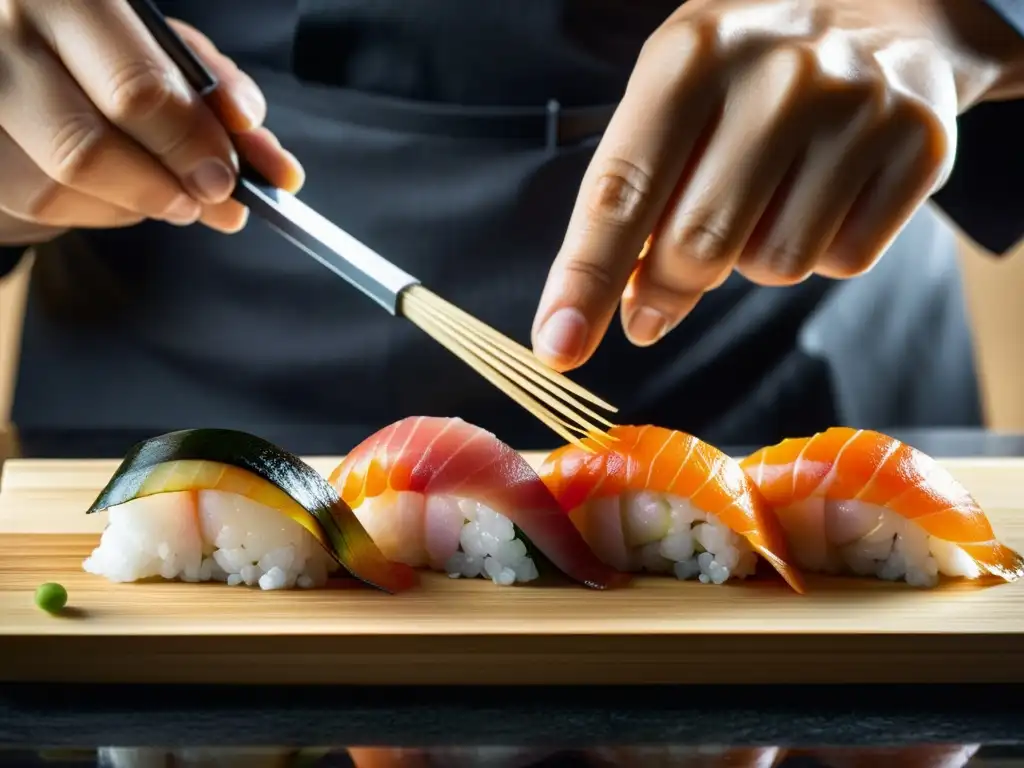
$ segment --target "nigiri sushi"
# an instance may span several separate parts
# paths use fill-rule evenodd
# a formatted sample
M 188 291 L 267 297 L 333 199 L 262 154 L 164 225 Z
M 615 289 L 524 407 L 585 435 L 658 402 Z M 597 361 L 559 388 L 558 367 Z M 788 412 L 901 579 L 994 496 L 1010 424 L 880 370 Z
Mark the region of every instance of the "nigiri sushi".
M 354 768 L 518 768 L 530 768 L 535 765 L 541 765 L 553 753 L 549 750 L 514 747 L 481 746 L 477 747 L 446 747 L 426 749 L 415 748 L 349 747 L 347 751 Z
M 841 747 L 819 748 L 803 750 L 801 755 L 812 759 L 822 768 L 963 768 L 970 765 L 981 745 L 939 744 L 925 744 L 905 746 L 885 747 Z
M 777 513 L 796 563 L 806 571 L 876 577 L 922 587 L 937 586 L 940 576 L 974 578 L 987 574 L 1011 581 L 1024 575 L 1024 559 L 1016 552 L 998 541 L 988 518 L 969 492 L 931 457 L 893 438 L 875 431 L 836 427 L 809 437 L 789 439 L 757 451 L 740 463 Z
M 779 747 L 726 747 L 714 745 L 669 745 L 661 746 L 612 747 L 588 750 L 586 754 L 594 759 L 595 768 L 693 768 L 773 768 L 781 763 L 786 755 Z
M 610 448 L 589 437 L 582 442 L 591 451 L 569 444 L 548 455 L 539 473 L 593 550 L 605 562 L 621 572 L 647 571 L 674 575 L 681 580 L 696 579 L 704 583 L 720 584 L 730 579 L 741 579 L 754 574 L 758 554 L 765 558 L 798 593 L 803 591 L 802 577 L 790 563 L 784 535 L 764 499 L 732 458 L 710 445 L 687 433 L 650 425 L 613 427 L 608 433 L 615 439 Z
M 409 417 L 385 427 L 359 444 L 328 477 L 387 558 L 412 566 L 447 572 L 450 577 L 485 577 L 502 586 L 535 581 L 548 563 L 565 575 L 592 588 L 607 588 L 624 582 L 623 578 L 594 555 L 530 465 L 522 456 L 491 433 L 459 418 Z
M 137 444 L 128 454 L 87 513 L 108 510 L 108 522 L 98 546 L 83 564 L 85 570 L 116 582 L 131 582 L 155 577 L 192 582 L 213 580 L 270 589 L 320 587 L 340 567 L 356 578 L 386 591 L 395 592 L 413 586 L 418 578 L 410 567 L 388 561 L 326 479 L 298 458 L 253 435 L 232 430 L 200 429 L 168 433 Z

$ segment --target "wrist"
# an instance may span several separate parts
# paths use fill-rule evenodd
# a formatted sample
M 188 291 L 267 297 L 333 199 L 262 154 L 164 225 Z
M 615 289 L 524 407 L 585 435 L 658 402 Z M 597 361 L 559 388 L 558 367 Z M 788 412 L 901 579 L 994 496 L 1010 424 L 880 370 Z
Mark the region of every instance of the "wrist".
M 1008 99 L 1024 97 L 1024 33 L 1013 26 L 996 10 L 996 6 L 986 0 L 930 0 L 939 28 L 938 35 L 942 43 L 948 50 L 957 75 L 957 83 L 962 110 L 980 101 Z

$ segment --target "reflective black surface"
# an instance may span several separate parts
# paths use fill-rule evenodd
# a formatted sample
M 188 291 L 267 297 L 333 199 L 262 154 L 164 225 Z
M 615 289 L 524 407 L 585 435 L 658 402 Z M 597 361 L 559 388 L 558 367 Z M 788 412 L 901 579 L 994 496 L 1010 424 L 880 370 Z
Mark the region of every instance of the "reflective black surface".
M 802 766 L 903 766 L 907 768 L 1024 767 L 1024 729 L 1024 687 L 772 687 L 609 689 L 397 689 L 111 686 L 34 686 L 0 687 L 0 745 L 28 751 L 0 751 L 0 766 L 55 764 L 36 754 L 41 748 L 86 749 L 81 753 L 48 753 L 50 759 L 69 759 L 63 765 L 152 766 L 352 766 L 347 749 L 296 753 L 308 745 L 365 744 L 388 750 L 364 754 L 357 768 L 519 766 L 744 766 L 798 768 Z M 22 432 L 19 455 L 35 457 L 115 457 L 153 432 L 127 431 L 101 434 Z M 980 431 L 895 433 L 908 442 L 935 456 L 1024 456 L 1024 436 L 995 436 Z M 273 430 L 265 436 L 294 453 L 340 454 L 349 448 L 332 441 L 330 428 Z M 750 752 L 736 751 L 723 755 L 669 754 L 702 743 L 739 749 L 745 745 L 786 745 L 764 763 L 749 762 Z M 500 745 L 537 749 L 510 762 L 488 762 Z M 486 747 L 484 753 L 442 753 L 390 752 L 390 749 Z M 983 745 L 971 758 L 926 746 L 934 745 Z M 107 745 L 152 748 L 157 752 L 107 752 L 100 763 L 94 750 Z M 199 757 L 166 751 L 214 747 L 228 750 Z M 822 752 L 822 744 L 856 747 L 853 751 Z M 867 746 L 901 745 L 900 751 L 862 751 Z M 254 745 L 284 745 L 262 755 L 252 751 Z M 629 748 L 614 754 L 598 750 L 617 745 Z
M 866 765 L 876 768 L 1016 768 L 1024 765 L 1024 749 L 972 744 L 935 743 L 864 749 L 822 746 L 803 748 L 756 745 L 739 747 L 715 745 L 641 745 L 570 750 L 547 750 L 503 746 L 441 749 L 358 747 L 334 747 L 162 748 L 104 747 L 95 749 L 0 752 L 0 766 L 12 765 L 25 766 L 63 765 L 72 768 L 151 768 L 175 766 L 205 767 L 294 768 L 553 768 L 557 766 L 588 768 L 855 768 Z
M 840 687 L 731 687 L 495 689 L 313 688 L 285 687 L 23 686 L 0 689 L 0 745 L 98 746 L 111 743 L 133 746 L 358 744 L 437 747 L 507 745 L 578 749 L 611 744 L 782 744 L 810 747 L 824 743 L 854 746 L 921 743 L 1024 744 L 1024 686 Z

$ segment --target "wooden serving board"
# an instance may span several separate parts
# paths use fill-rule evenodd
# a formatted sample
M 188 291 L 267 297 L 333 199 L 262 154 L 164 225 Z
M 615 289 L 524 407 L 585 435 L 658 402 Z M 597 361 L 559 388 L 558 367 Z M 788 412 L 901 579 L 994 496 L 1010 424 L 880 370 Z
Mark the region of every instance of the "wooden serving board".
M 392 597 L 363 587 L 269 592 L 217 584 L 146 583 L 117 585 L 82 571 L 81 564 L 98 541 L 105 519 L 83 513 L 119 463 L 105 460 L 10 460 L 4 465 L 0 491 L 0 681 L 427 684 L 879 683 L 1024 682 L 1024 582 L 982 587 L 955 582 L 930 591 L 868 579 L 808 578 L 809 593 L 801 597 L 772 577 L 719 586 L 649 576 L 620 591 L 596 592 L 580 587 L 498 587 L 486 580 L 451 580 L 442 574 L 426 574 L 419 589 Z M 1024 551 L 1024 459 L 962 459 L 943 462 L 985 506 L 1001 540 Z M 45 581 L 60 581 L 70 592 L 67 616 L 50 616 L 34 606 L 34 589 Z M 307 459 L 321 473 L 330 473 L 338 458 Z

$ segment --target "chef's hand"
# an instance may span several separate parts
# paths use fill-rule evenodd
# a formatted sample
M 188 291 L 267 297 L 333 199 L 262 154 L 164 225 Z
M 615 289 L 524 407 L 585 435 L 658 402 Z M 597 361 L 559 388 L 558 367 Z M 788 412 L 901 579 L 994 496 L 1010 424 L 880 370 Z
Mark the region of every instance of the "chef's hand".
M 183 226 L 198 221 L 222 232 L 235 232 L 245 225 L 247 210 L 229 197 L 239 165 L 231 140 L 254 166 L 278 186 L 294 190 L 302 184 L 302 167 L 261 124 L 267 108 L 258 86 L 198 31 L 180 22 L 171 23 L 221 83 L 210 106 L 198 97 L 123 0 L 4 0 L 0 2 L 0 244 L 26 244 L 46 241 L 69 228 L 109 228 L 129 226 L 149 217 Z
M 549 276 L 532 329 L 535 352 L 562 371 L 585 363 L 603 337 L 621 299 L 621 318 L 628 337 L 637 345 L 653 344 L 681 321 L 705 293 L 721 284 L 734 269 L 755 283 L 770 286 L 794 284 L 813 274 L 847 279 L 871 268 L 915 211 L 947 178 L 954 158 L 957 115 L 980 100 L 1023 95 L 1024 40 L 980 0 L 691 0 L 674 13 L 646 42 L 621 103 L 587 171 L 562 245 Z

